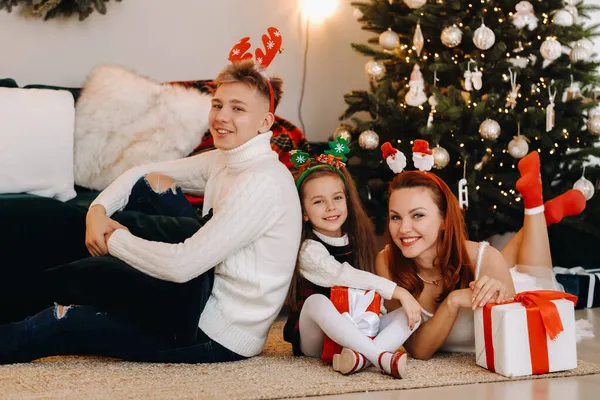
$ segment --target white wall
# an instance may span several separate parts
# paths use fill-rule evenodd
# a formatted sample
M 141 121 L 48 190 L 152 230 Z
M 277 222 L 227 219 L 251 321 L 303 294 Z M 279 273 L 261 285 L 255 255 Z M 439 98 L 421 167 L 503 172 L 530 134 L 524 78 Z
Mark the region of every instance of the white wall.
M 43 21 L 25 18 L 14 10 L 12 14 L 0 11 L 0 77 L 12 77 L 21 85 L 40 83 L 67 86 L 80 86 L 93 66 L 104 64 L 115 64 L 127 67 L 158 81 L 191 80 L 213 78 L 226 63 L 226 58 L 232 45 L 243 36 L 250 35 L 255 46 L 260 44 L 260 37 L 269 25 L 277 26 L 282 32 L 284 52 L 276 58 L 269 71 L 283 77 L 286 84 L 284 99 L 277 111 L 280 115 L 299 125 L 298 108 L 301 86 L 305 26 L 297 10 L 302 0 L 124 0 L 120 3 L 112 1 L 108 3 L 108 12 L 105 16 L 95 13 L 82 23 L 75 18 L 66 21 Z M 320 25 L 311 25 L 306 92 L 302 110 L 307 135 L 310 140 L 325 140 L 339 124 L 338 117 L 345 108 L 342 95 L 354 89 L 366 89 L 368 84 L 362 68 L 368 59 L 350 49 L 350 42 L 365 43 L 371 34 L 362 31 L 352 14 L 351 0 L 339 0 L 339 6 L 336 14 Z M 600 40 L 595 40 L 596 53 L 600 54 Z M 585 0 L 590 4 L 600 4 L 600 0 Z M 595 12 L 594 21 L 600 20 L 600 12 Z
M 226 63 L 229 50 L 242 36 L 251 36 L 253 46 L 261 45 L 260 37 L 271 24 L 282 31 L 284 52 L 276 58 L 269 70 L 283 77 L 286 85 L 284 98 L 277 113 L 299 125 L 298 108 L 301 86 L 305 26 L 297 10 L 302 0 L 124 0 L 120 3 L 111 1 L 106 16 L 95 13 L 81 23 L 75 17 L 66 21 L 28 19 L 13 10 L 11 14 L 0 11 L 0 78 L 12 77 L 21 85 L 39 83 L 66 86 L 81 86 L 94 65 L 113 64 L 124 66 L 157 81 L 211 79 Z M 363 67 L 367 59 L 350 48 L 350 42 L 365 42 L 370 35 L 362 31 L 352 14 L 351 0 L 340 0 L 336 14 L 322 24 L 311 26 L 306 92 L 302 115 L 309 140 L 325 140 L 339 124 L 338 117 L 345 108 L 343 94 L 353 89 L 362 89 L 368 86 Z

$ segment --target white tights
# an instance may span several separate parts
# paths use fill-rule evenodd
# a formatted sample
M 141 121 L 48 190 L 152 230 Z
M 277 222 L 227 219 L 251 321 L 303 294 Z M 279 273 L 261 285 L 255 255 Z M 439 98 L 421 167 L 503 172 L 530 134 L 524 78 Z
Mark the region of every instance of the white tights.
M 397 309 L 381 317 L 379 331 L 376 337 L 372 340 L 366 336 L 347 318 L 340 314 L 328 298 L 320 294 L 314 294 L 307 299 L 302 308 L 299 319 L 300 343 L 300 348 L 305 355 L 320 358 L 323 348 L 325 334 L 341 346 L 349 348 L 364 355 L 373 365 L 378 365 L 378 356 L 385 351 L 395 351 L 407 340 L 412 333 L 408 325 L 408 319 L 403 309 Z M 414 330 L 420 325 L 416 324 Z

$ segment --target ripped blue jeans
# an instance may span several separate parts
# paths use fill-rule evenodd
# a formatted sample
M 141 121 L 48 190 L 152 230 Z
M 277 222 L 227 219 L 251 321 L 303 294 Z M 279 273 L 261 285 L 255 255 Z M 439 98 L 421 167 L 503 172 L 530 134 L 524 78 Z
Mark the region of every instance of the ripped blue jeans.
M 189 363 L 203 363 L 233 361 L 246 358 L 229 350 L 207 336 L 198 326 L 198 321 L 212 290 L 214 270 L 209 271 L 186 283 L 177 284 L 156 279 L 141 273 L 113 256 L 90 257 L 58 267 L 50 274 L 52 286 L 65 285 L 61 292 L 65 299 L 78 299 L 76 304 L 91 304 L 95 306 L 53 306 L 20 321 L 0 325 L 0 364 L 24 362 L 52 355 L 92 355 L 113 357 L 135 361 Z M 129 227 L 134 234 L 151 240 L 178 242 L 192 235 L 206 223 L 212 213 L 200 219 L 179 188 L 156 194 L 144 177 L 134 185 L 126 211 L 114 215 L 115 219 Z M 149 220 L 145 214 L 157 215 Z M 71 300 L 65 300 L 62 304 L 70 304 Z
M 156 192 L 151 188 L 150 184 L 145 177 L 139 179 L 133 187 L 126 206 L 123 211 L 132 211 L 141 212 L 148 215 L 159 215 L 173 217 L 185 217 L 198 219 L 198 215 L 196 210 L 187 200 L 180 187 L 168 188 L 160 192 Z

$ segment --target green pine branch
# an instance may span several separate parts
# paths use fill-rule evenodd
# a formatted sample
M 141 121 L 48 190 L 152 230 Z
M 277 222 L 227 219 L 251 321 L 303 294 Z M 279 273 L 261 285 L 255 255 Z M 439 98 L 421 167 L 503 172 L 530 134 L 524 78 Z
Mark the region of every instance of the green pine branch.
M 111 0 L 0 0 L 0 10 L 5 10 L 10 13 L 14 7 L 22 6 L 25 12 L 30 15 L 47 19 L 59 17 L 69 17 L 73 15 L 78 15 L 80 21 L 85 19 L 95 11 L 103 15 L 107 12 L 106 3 Z M 114 0 L 119 2 L 123 0 Z

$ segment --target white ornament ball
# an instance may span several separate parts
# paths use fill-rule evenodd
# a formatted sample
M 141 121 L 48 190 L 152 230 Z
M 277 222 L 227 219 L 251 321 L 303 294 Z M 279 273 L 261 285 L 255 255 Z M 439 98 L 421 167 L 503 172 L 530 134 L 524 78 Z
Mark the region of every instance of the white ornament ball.
M 495 41 L 495 35 L 493 31 L 482 23 L 482 24 L 479 28 L 475 30 L 473 37 L 473 41 L 476 47 L 482 50 L 486 50 L 490 48 L 494 45 Z
M 594 43 L 590 40 L 586 38 L 585 38 L 578 40 L 576 43 L 590 50 L 590 52 L 594 50 Z
M 363 17 L 364 15 L 360 9 L 356 8 L 355 10 L 354 8 L 353 14 L 354 18 L 359 19 Z
M 541 44 L 540 52 L 544 59 L 551 61 L 558 59 L 562 53 L 562 47 L 559 41 L 553 38 L 548 38 Z
M 587 123 L 587 128 L 590 133 L 597 136 L 600 136 L 600 115 L 594 115 L 590 117 L 589 116 Z
M 413 9 L 417 9 L 421 7 L 426 4 L 427 0 L 404 0 L 404 2 L 409 8 Z
M 431 107 L 434 108 L 438 105 L 438 101 L 435 95 L 431 95 L 428 99 L 428 102 Z
M 529 150 L 529 146 L 527 142 L 523 136 L 519 135 L 511 140 L 508 145 L 508 150 L 510 155 L 515 158 L 519 159 L 523 158 L 527 154 Z
M 573 21 L 574 23 L 578 23 L 579 16 L 577 7 L 569 2 L 569 1 L 564 2 L 567 3 L 564 8 L 567 11 L 573 16 Z
M 382 62 L 375 60 L 369 60 L 365 65 L 365 70 L 368 77 L 372 79 L 378 80 L 385 76 L 386 70 L 385 71 L 385 66 Z
M 586 200 L 590 200 L 593 197 L 595 189 L 593 183 L 584 177 L 582 177 L 577 181 L 575 182 L 573 188 L 582 192 Z
M 441 33 L 441 40 L 444 45 L 451 48 L 458 46 L 462 40 L 462 32 L 456 25 L 452 25 L 443 29 Z
M 397 48 L 400 42 L 398 34 L 390 29 L 381 33 L 379 37 L 379 43 L 384 49 L 389 50 L 393 50 Z
M 574 17 L 572 13 L 565 9 L 561 9 L 555 13 L 552 22 L 557 25 L 564 26 L 569 27 L 567 26 L 572 26 L 574 22 Z
M 482 138 L 490 140 L 496 140 L 499 136 L 501 132 L 501 128 L 498 122 L 494 120 L 490 119 L 485 119 L 481 124 L 479 128 L 479 132 Z
M 599 105 L 592 108 L 589 110 L 588 111 L 588 118 L 594 117 L 595 116 L 600 115 L 600 105 Z
M 581 62 L 585 62 L 589 61 L 592 53 L 592 51 L 585 46 L 578 42 L 576 42 L 571 51 L 569 57 L 571 62 L 574 63 Z
M 432 151 L 434 160 L 434 164 L 433 167 L 437 169 L 441 169 L 447 166 L 450 160 L 450 156 L 448 152 L 445 148 L 438 146 L 432 149 Z
M 363 132 L 359 135 L 358 142 L 360 147 L 367 150 L 373 150 L 377 148 L 379 144 L 379 137 L 376 131 L 368 130 Z
M 340 136 L 349 142 L 350 142 L 352 137 L 350 131 L 344 126 L 339 126 L 334 132 L 332 136 L 334 141 L 337 141 Z

